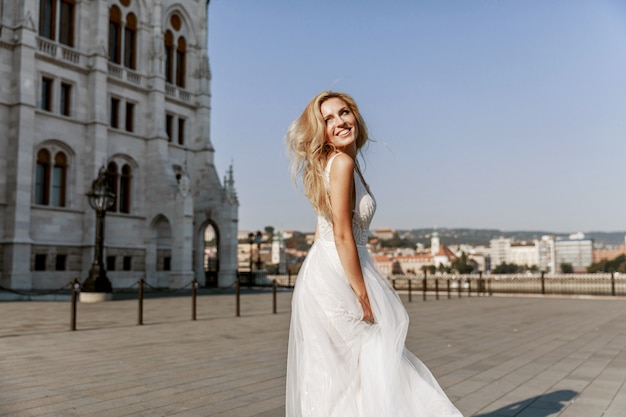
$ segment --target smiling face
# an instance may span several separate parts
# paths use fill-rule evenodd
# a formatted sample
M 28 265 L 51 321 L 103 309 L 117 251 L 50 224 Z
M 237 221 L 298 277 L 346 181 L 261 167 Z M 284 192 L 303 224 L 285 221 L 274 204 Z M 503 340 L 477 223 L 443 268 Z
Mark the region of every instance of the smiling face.
M 325 123 L 326 140 L 335 147 L 337 151 L 345 152 L 355 158 L 357 149 L 356 144 L 356 139 L 358 135 L 358 129 L 356 117 L 354 113 L 346 103 L 341 98 L 333 97 L 324 101 L 320 107 L 321 113 Z

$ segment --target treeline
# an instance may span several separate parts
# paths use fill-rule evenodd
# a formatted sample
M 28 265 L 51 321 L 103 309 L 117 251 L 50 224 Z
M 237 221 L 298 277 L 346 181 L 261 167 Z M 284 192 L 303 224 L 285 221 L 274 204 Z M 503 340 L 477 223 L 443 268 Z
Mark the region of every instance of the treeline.
M 600 262 L 593 264 L 587 268 L 588 272 L 592 273 L 611 272 L 615 272 L 626 273 L 626 255 L 621 255 L 616 258 L 610 261 L 604 260 Z

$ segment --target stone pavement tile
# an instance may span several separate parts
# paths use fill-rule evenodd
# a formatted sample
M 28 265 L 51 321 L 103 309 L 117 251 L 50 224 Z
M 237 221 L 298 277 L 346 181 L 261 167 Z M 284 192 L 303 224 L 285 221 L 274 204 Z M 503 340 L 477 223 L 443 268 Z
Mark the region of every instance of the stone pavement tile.
M 190 302 L 185 296 L 145 300 L 145 326 L 136 326 L 137 306 L 135 299 L 79 306 L 78 332 L 69 332 L 69 303 L 49 302 L 0 303 L 0 415 L 57 417 L 94 415 L 104 417 L 133 416 L 189 416 L 276 417 L 284 415 L 284 382 L 291 293 L 278 292 L 278 315 L 271 314 L 271 293 L 242 295 L 242 317 L 235 318 L 233 295 L 214 295 L 198 297 L 198 321 L 190 321 Z M 411 320 L 406 346 L 424 361 L 465 416 L 493 417 L 535 414 L 544 417 L 560 406 L 580 417 L 600 416 L 605 409 L 616 417 L 624 409 L 622 401 L 626 371 L 626 312 L 623 301 L 473 297 L 460 299 L 406 303 Z M 565 400 L 567 391 L 577 397 L 571 405 Z
M 607 408 L 605 413 L 603 417 L 623 417 L 625 413 L 626 407 L 626 382 L 623 382 L 613 399 Z

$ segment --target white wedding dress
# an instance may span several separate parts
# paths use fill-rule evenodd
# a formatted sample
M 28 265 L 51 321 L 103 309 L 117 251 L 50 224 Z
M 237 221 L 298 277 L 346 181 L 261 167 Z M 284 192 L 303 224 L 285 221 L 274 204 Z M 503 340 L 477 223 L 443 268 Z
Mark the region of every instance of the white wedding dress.
M 359 174 L 355 171 L 354 178 L 356 194 L 356 202 L 353 217 L 353 231 L 368 294 L 375 319 L 374 326 L 362 321 L 363 311 L 346 277 L 335 246 L 331 221 L 323 217 L 318 218 L 318 235 L 299 273 L 293 295 L 291 324 L 288 351 L 286 399 L 286 417 L 463 417 L 449 400 L 425 365 L 404 347 L 409 318 L 397 294 L 374 265 L 366 248 L 369 226 L 375 211 L 376 203 Z M 329 174 L 333 156 L 326 167 L 326 183 L 329 188 Z

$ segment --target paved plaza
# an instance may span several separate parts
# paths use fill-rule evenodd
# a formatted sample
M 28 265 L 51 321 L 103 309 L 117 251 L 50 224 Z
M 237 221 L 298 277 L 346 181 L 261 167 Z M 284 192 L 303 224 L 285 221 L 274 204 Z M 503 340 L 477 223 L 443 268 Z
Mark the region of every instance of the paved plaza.
M 77 331 L 70 331 L 71 304 L 67 301 L 0 302 L 0 416 L 184 416 L 283 417 L 284 409 L 286 353 L 290 313 L 291 291 L 278 291 L 277 314 L 272 314 L 272 292 L 247 293 L 241 296 L 241 317 L 236 317 L 234 294 L 204 294 L 197 298 L 197 321 L 191 321 L 191 299 L 185 296 L 144 299 L 144 326 L 137 325 L 138 303 L 133 299 L 78 305 Z M 428 365 L 455 404 L 466 416 L 485 417 L 626 417 L 626 299 L 470 297 L 423 301 L 415 295 L 411 303 L 402 295 L 412 320 L 406 346 Z

